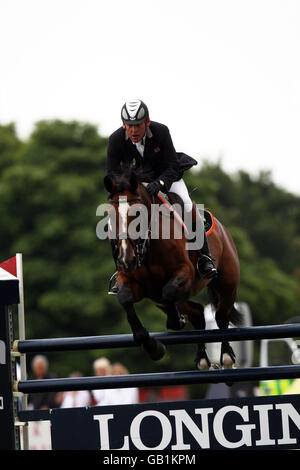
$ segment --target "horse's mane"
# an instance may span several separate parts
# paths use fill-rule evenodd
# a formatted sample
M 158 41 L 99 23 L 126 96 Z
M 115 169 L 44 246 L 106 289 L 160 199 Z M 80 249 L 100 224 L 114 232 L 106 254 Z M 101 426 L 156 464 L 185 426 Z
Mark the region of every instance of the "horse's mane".
M 130 189 L 130 182 L 132 178 L 136 178 L 136 179 L 140 185 L 143 181 L 149 183 L 155 179 L 153 170 L 149 168 L 144 167 L 134 168 L 129 166 L 122 165 L 119 170 L 109 174 L 113 180 L 120 190 Z

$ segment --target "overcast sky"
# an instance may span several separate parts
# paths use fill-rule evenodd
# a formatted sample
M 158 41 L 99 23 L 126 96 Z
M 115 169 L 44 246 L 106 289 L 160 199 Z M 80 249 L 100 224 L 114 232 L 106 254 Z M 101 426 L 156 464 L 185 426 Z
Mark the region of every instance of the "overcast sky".
M 88 121 L 96 124 L 103 135 L 108 135 L 120 126 L 120 107 L 126 99 L 141 98 L 149 105 L 151 118 L 168 125 L 176 148 L 198 159 L 221 160 L 226 171 L 233 172 L 243 169 L 256 176 L 260 170 L 272 170 L 274 182 L 300 195 L 300 170 L 300 0 L 150 0 L 0 0 L 0 123 L 16 122 L 19 136 L 27 138 L 37 120 L 55 118 Z

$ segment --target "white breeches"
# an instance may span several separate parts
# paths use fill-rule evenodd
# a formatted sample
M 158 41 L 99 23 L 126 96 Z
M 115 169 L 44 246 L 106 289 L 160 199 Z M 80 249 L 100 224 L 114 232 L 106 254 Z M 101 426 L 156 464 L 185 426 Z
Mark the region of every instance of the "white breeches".
M 183 201 L 186 212 L 190 212 L 192 209 L 193 204 L 188 192 L 187 188 L 183 179 L 180 179 L 180 180 L 173 183 L 168 191 L 176 193 L 177 195 L 181 197 L 182 201 Z

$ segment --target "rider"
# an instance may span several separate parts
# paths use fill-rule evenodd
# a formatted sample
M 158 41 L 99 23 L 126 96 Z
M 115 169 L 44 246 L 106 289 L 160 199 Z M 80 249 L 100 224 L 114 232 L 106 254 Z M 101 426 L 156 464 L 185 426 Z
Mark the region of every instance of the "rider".
M 198 162 L 185 154 L 176 152 L 168 128 L 164 125 L 150 120 L 148 108 L 144 102 L 140 100 L 126 101 L 121 110 L 121 118 L 124 125 L 118 129 L 109 137 L 107 153 L 106 174 L 119 172 L 122 163 L 151 169 L 155 177 L 147 186 L 148 193 L 152 196 L 157 195 L 159 191 L 166 192 L 173 192 L 180 196 L 188 213 L 193 207 L 187 188 L 182 178 L 184 171 L 189 169 Z M 197 265 L 199 274 L 204 278 L 212 278 L 218 273 L 210 254 L 204 229 L 204 243 L 198 254 L 198 261 Z M 113 286 L 112 293 L 117 293 L 117 286 Z M 195 218 L 199 218 L 198 210 Z

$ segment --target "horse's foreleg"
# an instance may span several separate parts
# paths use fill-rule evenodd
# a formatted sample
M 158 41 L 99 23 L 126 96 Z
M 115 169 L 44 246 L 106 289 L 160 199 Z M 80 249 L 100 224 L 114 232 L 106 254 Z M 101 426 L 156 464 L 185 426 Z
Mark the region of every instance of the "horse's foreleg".
M 133 337 L 136 344 L 141 345 L 153 360 L 157 360 L 161 359 L 164 355 L 166 350 L 165 346 L 158 340 L 150 336 L 148 331 L 143 325 L 139 319 L 136 313 L 134 306 L 134 295 L 132 290 L 129 285 L 124 283 L 119 288 L 118 298 L 119 302 L 126 311 L 128 321 L 133 333 Z
M 167 322 L 167 329 L 180 330 L 185 327 L 186 321 L 185 316 L 181 314 L 176 305 L 177 302 L 182 302 L 188 298 L 192 280 L 184 271 L 177 271 L 173 276 L 169 282 L 163 287 L 162 294 L 162 303 L 165 311 L 168 317 Z

